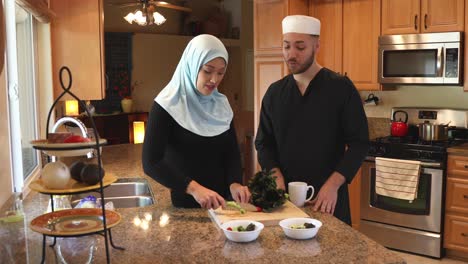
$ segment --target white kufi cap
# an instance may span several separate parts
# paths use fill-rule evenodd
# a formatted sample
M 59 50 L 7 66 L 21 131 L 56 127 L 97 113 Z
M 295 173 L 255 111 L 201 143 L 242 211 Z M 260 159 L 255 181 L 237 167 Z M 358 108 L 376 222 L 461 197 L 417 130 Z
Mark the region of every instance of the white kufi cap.
M 283 34 L 288 33 L 298 33 L 314 35 L 320 35 L 320 20 L 313 17 L 301 15 L 292 15 L 284 18 L 282 22 L 282 28 Z

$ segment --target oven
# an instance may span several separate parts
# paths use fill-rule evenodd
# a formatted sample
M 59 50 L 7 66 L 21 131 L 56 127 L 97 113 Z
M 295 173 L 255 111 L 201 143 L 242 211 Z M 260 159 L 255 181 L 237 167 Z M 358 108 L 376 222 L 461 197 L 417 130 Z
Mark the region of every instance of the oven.
M 368 154 L 362 166 L 360 217 L 360 231 L 381 244 L 387 247 L 437 258 L 442 258 L 443 220 L 446 174 L 447 148 L 462 144 L 468 140 L 468 110 L 454 109 L 442 109 L 428 108 L 394 107 L 391 117 L 395 111 L 403 111 L 408 115 L 407 122 L 411 128 L 426 121 L 436 124 L 452 124 L 448 128 L 447 139 L 435 141 L 423 141 L 417 133 L 410 133 L 401 137 L 388 136 L 376 138 L 370 141 L 370 146 Z M 376 180 L 376 169 L 375 161 L 376 157 L 404 160 L 420 161 L 421 165 L 417 193 L 417 198 L 412 201 L 394 198 L 377 194 L 375 190 Z
M 361 216 L 360 231 L 387 247 L 398 249 L 439 258 L 441 257 L 442 237 L 442 216 L 444 181 L 445 174 L 442 163 L 436 162 L 422 162 L 418 188 L 417 198 L 411 202 L 400 199 L 378 195 L 375 191 L 375 181 L 376 177 L 375 162 L 372 157 L 368 157 L 362 166 L 361 199 Z

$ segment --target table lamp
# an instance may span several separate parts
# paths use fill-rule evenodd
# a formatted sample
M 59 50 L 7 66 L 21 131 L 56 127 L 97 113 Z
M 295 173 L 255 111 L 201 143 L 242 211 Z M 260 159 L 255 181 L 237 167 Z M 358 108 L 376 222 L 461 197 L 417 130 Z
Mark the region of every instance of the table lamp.
M 65 103 L 65 115 L 68 116 L 72 116 L 77 115 L 79 114 L 78 101 L 76 100 L 66 100 Z
M 133 130 L 134 140 L 134 144 L 138 144 L 143 143 L 145 134 L 145 125 L 143 121 L 134 121 L 133 124 Z

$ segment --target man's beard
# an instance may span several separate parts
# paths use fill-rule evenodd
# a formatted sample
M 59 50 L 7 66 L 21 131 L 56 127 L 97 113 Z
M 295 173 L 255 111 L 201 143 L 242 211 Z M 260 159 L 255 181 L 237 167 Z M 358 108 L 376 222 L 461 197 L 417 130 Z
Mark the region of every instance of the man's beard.
M 303 73 L 309 69 L 310 67 L 314 62 L 315 55 L 315 51 L 313 49 L 312 52 L 311 56 L 307 58 L 303 64 L 298 64 L 297 67 L 291 68 L 291 67 L 288 63 L 288 67 L 291 73 L 294 74 L 299 74 Z M 296 63 L 298 62 L 295 60 L 289 60 Z

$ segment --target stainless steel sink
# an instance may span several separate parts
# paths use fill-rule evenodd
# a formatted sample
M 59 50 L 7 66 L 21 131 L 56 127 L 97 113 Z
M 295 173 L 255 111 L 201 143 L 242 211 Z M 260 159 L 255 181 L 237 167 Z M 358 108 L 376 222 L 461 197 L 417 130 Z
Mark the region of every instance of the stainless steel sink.
M 152 191 L 146 179 L 138 178 L 119 178 L 116 182 L 104 188 L 104 198 L 106 203 L 112 201 L 115 208 L 122 208 L 141 207 L 148 206 L 154 204 L 154 196 Z M 71 197 L 71 201 L 72 207 L 76 206 L 82 198 L 91 195 L 95 196 L 99 202 L 101 196 L 99 192 L 93 191 L 74 195 Z

